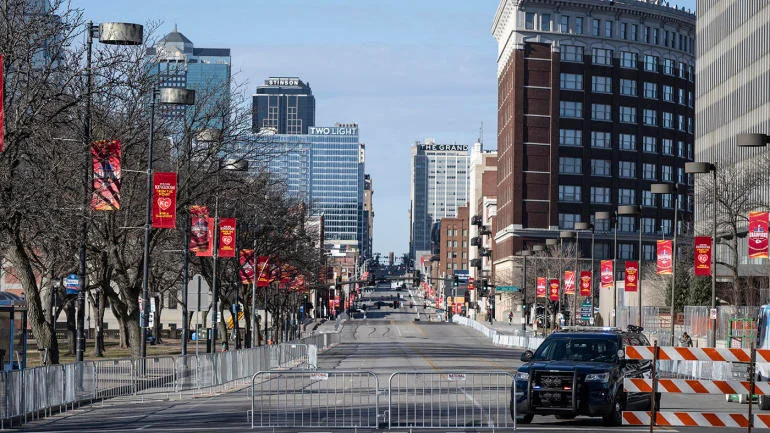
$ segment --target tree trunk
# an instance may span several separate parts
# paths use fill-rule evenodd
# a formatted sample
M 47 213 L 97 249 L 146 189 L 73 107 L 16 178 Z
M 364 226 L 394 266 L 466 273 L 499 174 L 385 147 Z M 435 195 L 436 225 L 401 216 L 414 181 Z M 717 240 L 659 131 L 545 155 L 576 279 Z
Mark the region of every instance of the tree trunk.
M 76 311 L 74 299 L 72 302 L 68 302 L 65 307 L 64 311 L 66 316 L 66 325 L 68 338 L 68 348 L 67 355 L 74 355 L 76 351 Z
M 104 320 L 106 296 L 103 288 L 102 290 L 97 293 L 96 300 L 95 323 L 96 329 L 95 342 L 93 354 L 97 357 L 103 357 L 105 349 L 104 342 Z M 105 283 L 109 285 L 109 282 Z
M 734 254 L 734 265 L 731 270 L 732 270 L 733 284 L 733 291 L 736 297 L 735 301 L 735 305 L 738 306 L 744 305 L 744 299 L 742 291 L 740 289 L 740 284 L 738 274 L 738 269 L 739 261 L 738 256 L 737 235 L 734 233 L 731 243 L 732 243 L 732 250 Z

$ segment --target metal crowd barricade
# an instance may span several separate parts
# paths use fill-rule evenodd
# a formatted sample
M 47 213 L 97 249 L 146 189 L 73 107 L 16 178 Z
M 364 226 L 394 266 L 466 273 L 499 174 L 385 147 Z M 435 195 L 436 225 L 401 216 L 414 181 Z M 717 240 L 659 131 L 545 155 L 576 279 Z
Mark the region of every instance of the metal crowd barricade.
M 134 360 L 134 371 L 136 375 L 135 395 L 143 399 L 155 395 L 163 395 L 167 397 L 176 391 L 176 367 L 174 357 L 168 356 L 161 357 L 150 357 Z
M 97 398 L 102 399 L 114 398 L 127 395 L 134 394 L 136 390 L 136 383 L 134 380 L 134 363 L 132 359 L 128 358 L 119 359 L 99 361 L 95 362 L 96 368 L 97 388 Z
M 252 376 L 251 391 L 251 408 L 250 415 L 252 428 L 380 428 L 379 400 L 379 386 L 377 376 L 369 371 L 344 371 L 340 370 L 326 371 L 308 371 L 291 370 L 287 371 L 261 371 Z
M 397 372 L 391 375 L 388 384 L 388 428 L 436 428 L 451 429 L 458 428 L 491 429 L 513 427 L 514 423 L 510 411 L 510 395 L 513 376 L 507 372 L 422 371 L 424 372 Z
M 721 413 L 692 411 L 682 412 L 669 412 L 653 408 L 652 412 L 638 411 L 623 411 L 623 425 L 674 426 L 735 427 L 747 428 L 749 432 L 754 428 L 770 428 L 770 414 L 752 414 L 753 405 L 752 400 L 755 395 L 770 395 L 770 383 L 755 383 L 755 368 L 758 357 L 761 362 L 770 362 L 770 349 L 755 350 L 753 346 L 749 349 L 728 349 L 677 347 L 661 347 L 657 346 L 626 346 L 626 360 L 652 360 L 654 367 L 660 361 L 697 361 L 717 363 L 735 362 L 748 364 L 748 381 L 734 380 L 697 380 L 658 378 L 653 368 L 652 378 L 628 378 L 624 380 L 624 387 L 627 392 L 637 392 L 650 393 L 652 402 L 652 393 L 719 394 L 748 394 L 748 414 L 740 413 Z

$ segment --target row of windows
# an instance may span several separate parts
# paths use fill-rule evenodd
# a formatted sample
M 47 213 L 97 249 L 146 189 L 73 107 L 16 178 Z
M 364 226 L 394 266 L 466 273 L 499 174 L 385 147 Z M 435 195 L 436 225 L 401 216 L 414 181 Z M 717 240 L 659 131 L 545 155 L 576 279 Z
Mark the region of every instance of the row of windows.
M 619 56 L 620 62 L 620 67 L 628 69 L 641 69 L 648 72 L 658 73 L 661 72 L 666 75 L 673 76 L 677 76 L 692 82 L 694 81 L 694 67 L 684 62 L 666 58 L 661 60 L 658 56 L 650 55 L 645 55 L 641 59 L 637 53 L 626 51 L 622 51 Z M 560 49 L 561 54 L 560 59 L 565 62 L 584 63 L 584 47 L 572 45 L 562 45 Z M 612 60 L 614 55 L 614 51 L 610 49 L 598 48 L 592 48 L 591 57 L 591 61 L 593 65 L 597 65 L 612 66 Z
M 451 228 L 447 229 L 447 236 L 458 236 L 458 229 L 454 229 Z M 468 234 L 466 229 L 463 229 L 462 232 L 462 236 L 467 236 Z
M 694 38 L 686 34 L 644 25 L 596 18 L 590 18 L 590 34 L 596 37 L 615 38 L 632 41 L 643 42 L 654 45 L 661 45 L 669 48 L 676 49 L 694 54 Z M 538 30 L 548 32 L 552 31 L 552 15 L 548 13 L 525 12 L 525 30 L 535 30 L 536 21 L 539 25 Z M 558 31 L 562 33 L 570 33 L 580 35 L 584 34 L 584 25 L 587 18 L 581 17 L 572 17 L 565 15 L 560 15 L 558 19 Z
M 645 180 L 673 182 L 673 167 L 669 165 L 660 165 L 660 174 L 658 174 L 658 165 L 651 163 L 642 163 L 641 178 Z M 582 158 L 574 157 L 559 157 L 559 174 L 582 175 Z M 591 167 L 591 175 L 601 177 L 612 177 L 611 166 L 611 161 L 602 159 L 591 159 L 590 163 Z M 631 179 L 637 179 L 636 169 L 638 163 L 634 161 L 618 161 L 616 177 Z M 692 177 L 687 175 L 682 167 L 677 168 L 677 183 L 692 185 Z
M 638 245 L 637 243 L 632 243 L 618 242 L 617 246 L 618 254 L 618 260 L 638 260 L 638 256 L 636 252 Z M 598 259 L 602 258 L 611 258 L 613 246 L 612 242 L 604 242 L 596 241 L 594 245 L 594 251 L 593 255 Z M 657 256 L 656 244 L 643 243 L 643 261 L 655 261 Z M 670 237 L 670 233 L 665 232 L 662 228 L 649 234 L 661 234 Z M 571 229 L 575 224 L 568 227 L 560 226 L 563 229 Z M 618 265 L 622 268 L 616 271 L 623 273 L 622 264 Z M 670 231 L 670 227 L 667 229 Z
M 665 218 L 658 219 L 644 216 L 641 220 L 641 229 L 642 233 L 647 234 L 661 233 L 665 235 L 673 235 L 672 227 L 673 220 Z M 618 232 L 637 232 L 639 227 L 636 217 L 630 216 L 618 216 Z M 567 213 L 559 213 L 559 227 L 562 229 L 574 229 L 574 224 L 581 221 L 579 214 Z M 594 220 L 595 232 L 599 233 L 613 230 L 609 220 Z M 682 231 L 682 221 L 679 221 L 678 233 Z
M 665 101 L 675 103 L 684 106 L 694 107 L 694 93 L 681 88 L 677 88 L 667 85 L 661 85 L 651 82 L 642 82 L 641 94 L 647 99 L 657 100 L 661 98 Z M 584 91 L 583 74 L 564 73 L 560 73 L 560 88 L 564 90 Z M 612 77 L 595 75 L 591 77 L 591 91 L 597 93 L 612 94 Z M 621 95 L 625 96 L 638 97 L 640 91 L 637 80 L 627 79 L 620 79 L 619 84 L 619 90 Z
M 561 184 L 559 187 L 559 201 L 566 202 L 582 203 L 582 195 L 583 189 L 581 185 L 569 185 Z M 613 204 L 610 187 L 591 186 L 590 189 L 590 204 Z M 616 203 L 619 205 L 633 205 L 637 204 L 636 190 L 629 188 L 618 188 L 618 195 Z M 677 194 L 677 204 L 680 210 L 685 210 L 692 211 L 693 201 L 691 197 L 683 194 Z M 655 207 L 656 205 L 655 195 L 648 190 L 642 190 L 641 205 Z M 661 194 L 661 207 L 667 209 L 673 209 L 674 203 L 673 195 L 669 194 Z
M 675 143 L 672 139 L 664 138 L 660 140 L 660 149 L 658 149 L 658 141 L 657 137 L 647 136 L 643 136 L 641 141 L 642 145 L 642 150 L 646 153 L 659 153 L 663 155 L 675 155 L 684 158 L 693 159 L 693 144 L 682 141 L 678 141 Z M 559 142 L 560 146 L 571 147 L 583 147 L 583 130 L 567 129 L 560 129 L 559 134 Z M 604 131 L 591 131 L 590 144 L 591 148 L 604 149 L 611 149 L 612 145 L 612 133 Z M 617 137 L 616 141 L 618 144 L 618 150 L 637 151 L 637 136 L 632 134 L 626 134 L 620 133 Z
M 659 126 L 669 129 L 676 129 L 682 132 L 694 133 L 694 121 L 692 117 L 679 114 L 675 117 L 673 112 L 660 111 L 660 118 L 657 110 L 651 109 L 643 109 L 641 119 L 639 119 L 636 107 L 620 106 L 618 112 L 619 118 L 622 123 L 641 124 L 649 126 Z M 583 119 L 583 103 L 576 101 L 560 101 L 560 117 L 565 118 Z M 596 121 L 605 121 L 609 122 L 613 121 L 612 110 L 612 106 L 608 104 L 591 104 L 591 115 L 590 119 Z

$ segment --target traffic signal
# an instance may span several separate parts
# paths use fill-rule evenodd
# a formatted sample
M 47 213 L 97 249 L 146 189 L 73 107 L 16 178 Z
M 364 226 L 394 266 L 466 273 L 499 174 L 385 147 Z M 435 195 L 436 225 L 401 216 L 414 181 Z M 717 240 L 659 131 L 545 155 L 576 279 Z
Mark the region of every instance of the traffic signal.
M 459 285 L 459 276 L 455 275 L 453 277 L 453 286 L 455 286 L 455 287 Z

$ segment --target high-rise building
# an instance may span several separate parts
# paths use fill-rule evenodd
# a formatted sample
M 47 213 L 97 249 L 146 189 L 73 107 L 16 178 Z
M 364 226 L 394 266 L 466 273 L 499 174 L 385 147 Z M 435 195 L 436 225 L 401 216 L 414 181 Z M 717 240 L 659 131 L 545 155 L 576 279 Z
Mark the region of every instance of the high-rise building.
M 420 255 L 429 254 L 431 247 L 431 233 L 434 223 L 443 218 L 457 216 L 457 209 L 465 205 L 468 199 L 469 179 L 469 165 L 468 146 L 455 144 L 436 144 L 434 139 L 428 139 L 423 143 L 416 143 L 412 148 L 410 226 L 410 257 L 416 261 Z
M 373 199 L 373 182 L 371 176 L 365 173 L 364 180 L 363 215 L 364 228 L 363 239 L 364 240 L 361 251 L 364 258 L 371 258 L 373 254 L 373 224 L 374 220 Z
M 698 1 L 697 43 L 698 47 L 696 98 L 696 136 L 695 161 L 715 163 L 718 172 L 770 157 L 770 146 L 763 149 L 737 147 L 737 134 L 742 133 L 770 134 L 770 80 L 768 32 L 770 25 L 770 2 L 730 0 Z M 707 190 L 700 188 L 701 184 L 710 183 L 711 174 L 696 175 L 696 225 L 698 235 L 712 235 L 713 212 Z M 748 259 L 747 242 L 737 242 L 738 268 L 739 276 L 766 275 L 762 259 Z M 762 183 L 754 190 L 756 203 L 770 203 L 770 178 L 763 176 Z M 717 262 L 730 262 L 731 249 L 718 243 L 715 249 Z M 727 275 L 731 271 L 718 265 L 716 275 Z
M 467 206 L 462 206 L 457 208 L 456 217 L 445 217 L 440 219 L 440 232 L 439 267 L 441 273 L 446 276 L 453 276 L 457 270 L 468 270 L 468 264 L 467 250 L 468 242 L 468 234 L 469 210 Z
M 257 87 L 256 92 L 252 98 L 252 131 L 258 132 L 267 128 L 279 134 L 308 134 L 308 128 L 315 125 L 315 98 L 309 85 L 296 77 L 270 77 L 265 81 L 264 85 Z
M 642 216 L 618 215 L 618 259 L 636 260 L 639 256 L 638 233 L 643 233 L 642 257 L 645 262 L 655 260 L 655 240 L 671 235 L 675 226 L 691 220 L 693 202 L 690 192 L 693 180 L 684 173 L 684 164 L 694 158 L 695 14 L 657 0 L 591 0 L 567 2 L 556 0 L 501 0 L 491 30 L 498 43 L 498 186 L 495 237 L 495 274 L 499 270 L 520 282 L 515 254 L 546 238 L 558 238 L 558 229 L 573 229 L 576 222 L 594 223 L 596 235 L 595 258 L 613 258 L 611 220 L 593 220 L 595 211 L 617 212 L 618 205 L 642 205 Z M 673 195 L 654 196 L 650 191 L 652 183 L 674 183 L 679 190 L 679 224 L 674 223 Z M 582 235 L 580 249 L 582 257 L 591 257 L 590 236 Z
M 477 142 L 472 146 L 470 159 L 469 192 L 469 208 L 470 218 L 468 222 L 469 237 L 471 244 L 468 248 L 469 276 L 476 279 L 490 276 L 491 270 L 491 256 L 480 256 L 484 251 L 492 247 L 491 227 L 488 223 L 488 213 L 485 203 L 496 197 L 497 177 L 497 151 L 484 151 L 481 143 Z
M 173 31 L 162 38 L 152 47 L 147 49 L 148 55 L 155 57 L 152 74 L 157 76 L 159 87 L 175 87 L 191 89 L 196 91 L 196 103 L 203 104 L 204 109 L 213 110 L 222 103 L 224 97 L 225 104 L 230 101 L 231 56 L 229 48 L 196 48 L 190 40 L 177 30 L 176 25 Z M 161 115 L 173 117 L 183 117 L 186 109 L 184 106 L 160 105 L 157 109 Z M 211 115 L 207 126 L 222 129 L 221 120 L 222 116 Z

